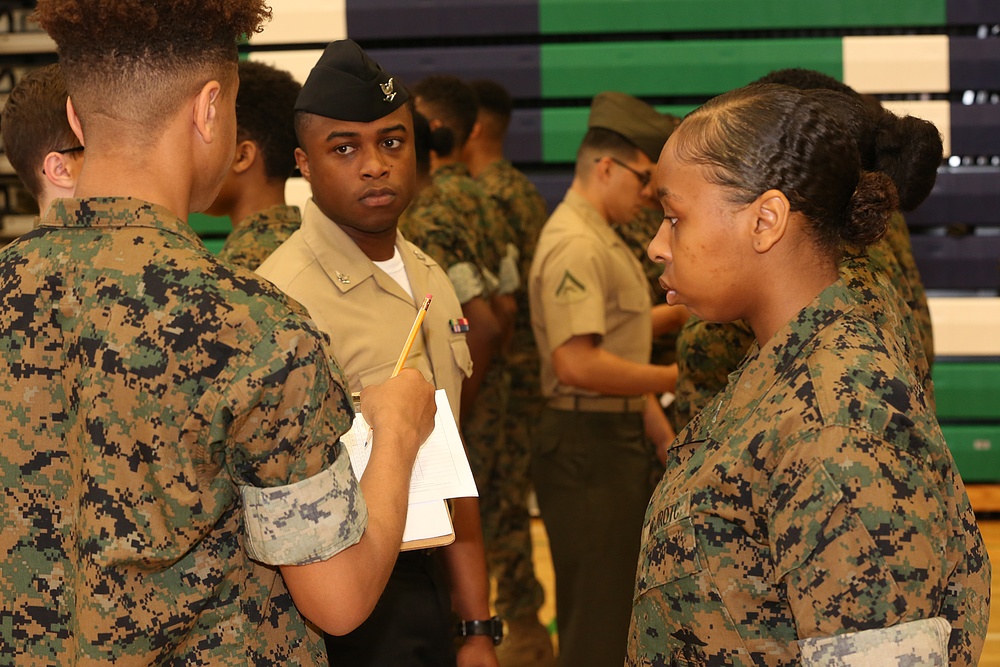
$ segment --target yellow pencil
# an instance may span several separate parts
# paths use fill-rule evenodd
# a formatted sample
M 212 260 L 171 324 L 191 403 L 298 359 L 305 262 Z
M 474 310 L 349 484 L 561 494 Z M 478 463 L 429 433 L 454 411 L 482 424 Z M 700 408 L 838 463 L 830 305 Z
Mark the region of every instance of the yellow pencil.
M 408 336 L 392 373 L 390 377 L 395 377 L 402 369 L 405 364 L 406 360 L 421 326 L 432 299 L 432 294 L 427 294 L 421 306 L 418 311 Z
M 390 377 L 396 377 L 404 366 L 410 351 L 421 326 L 432 299 L 432 294 L 427 294 L 421 306 L 418 311 L 413 324 L 399 356 L 398 360 Z M 371 443 L 373 430 L 370 425 L 365 442 L 365 448 Z

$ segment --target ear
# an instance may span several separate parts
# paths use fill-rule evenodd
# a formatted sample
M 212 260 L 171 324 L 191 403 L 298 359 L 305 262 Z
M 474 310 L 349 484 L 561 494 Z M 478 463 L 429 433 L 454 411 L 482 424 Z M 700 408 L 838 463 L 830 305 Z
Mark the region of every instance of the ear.
M 606 184 L 610 181 L 612 175 L 613 163 L 610 157 L 604 156 L 597 160 L 593 166 L 592 177 L 598 182 Z
M 482 133 L 482 126 L 481 122 L 477 120 L 474 124 L 472 129 L 468 137 L 467 142 L 480 137 Z
M 222 86 L 219 81 L 213 80 L 206 83 L 194 98 L 193 107 L 193 121 L 195 129 L 205 143 L 212 143 L 216 138 L 218 132 L 217 123 L 219 116 L 218 106 L 220 101 Z
M 78 176 L 78 170 L 75 158 L 54 151 L 47 154 L 43 160 L 43 172 L 46 179 L 55 187 L 71 192 L 75 189 Z
M 755 218 L 751 232 L 752 241 L 755 252 L 762 254 L 771 250 L 784 236 L 787 230 L 791 213 L 790 204 L 787 198 L 782 192 L 772 189 L 761 194 L 750 206 L 749 210 Z
M 67 117 L 70 126 L 80 143 L 80 144 L 85 146 L 85 142 L 82 128 L 82 124 L 76 112 L 71 98 L 67 97 L 66 105 Z
M 235 155 L 232 167 L 233 171 L 237 174 L 243 174 L 252 167 L 255 163 L 259 153 L 259 148 L 255 141 L 245 140 L 237 143 Z
M 304 150 L 297 146 L 294 153 L 295 160 L 301 174 L 304 179 L 311 184 L 311 174 L 308 155 Z

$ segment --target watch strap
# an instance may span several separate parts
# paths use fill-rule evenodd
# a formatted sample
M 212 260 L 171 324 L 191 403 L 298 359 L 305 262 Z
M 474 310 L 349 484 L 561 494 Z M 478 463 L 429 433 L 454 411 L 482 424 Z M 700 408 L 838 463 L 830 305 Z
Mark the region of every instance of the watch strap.
M 494 616 L 487 620 L 468 620 L 460 621 L 457 626 L 456 634 L 461 637 L 480 636 L 487 636 L 492 638 L 494 645 L 499 645 L 503 638 L 503 620 L 498 616 Z

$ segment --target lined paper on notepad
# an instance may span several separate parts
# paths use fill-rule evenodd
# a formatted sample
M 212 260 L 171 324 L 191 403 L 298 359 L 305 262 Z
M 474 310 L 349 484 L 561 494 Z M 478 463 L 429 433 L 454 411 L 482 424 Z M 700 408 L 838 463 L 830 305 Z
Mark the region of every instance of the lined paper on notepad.
M 419 450 L 411 477 L 409 503 L 413 505 L 452 498 L 479 496 L 460 435 L 445 391 L 440 389 L 435 392 L 436 410 L 434 430 Z M 355 475 L 361 479 L 367 466 L 372 447 L 377 446 L 378 435 L 376 430 L 371 446 L 364 444 L 370 427 L 359 411 L 355 418 L 350 431 L 342 436 L 341 440 L 347 448 Z

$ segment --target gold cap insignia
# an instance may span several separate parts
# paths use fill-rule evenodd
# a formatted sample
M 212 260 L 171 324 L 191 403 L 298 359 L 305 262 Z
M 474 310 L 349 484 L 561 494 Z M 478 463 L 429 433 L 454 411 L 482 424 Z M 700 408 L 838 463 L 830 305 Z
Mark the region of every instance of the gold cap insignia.
M 383 101 L 389 103 L 387 102 L 392 102 L 396 95 L 396 93 L 394 90 L 394 82 L 393 78 L 389 78 L 389 80 L 385 83 L 379 84 L 381 89 L 385 96 Z

